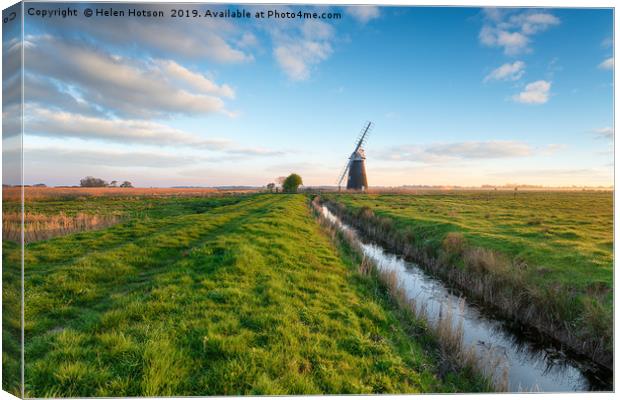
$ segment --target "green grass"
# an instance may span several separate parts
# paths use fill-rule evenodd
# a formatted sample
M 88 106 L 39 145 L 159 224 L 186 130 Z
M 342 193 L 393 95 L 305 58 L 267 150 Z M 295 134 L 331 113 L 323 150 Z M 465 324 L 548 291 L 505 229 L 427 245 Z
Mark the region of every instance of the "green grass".
M 306 197 L 299 195 L 256 195 L 233 198 L 165 199 L 98 199 L 60 202 L 54 205 L 43 202 L 28 204 L 26 208 L 40 212 L 77 212 L 79 208 L 125 209 L 127 221 L 100 231 L 83 232 L 26 245 L 26 326 L 26 395 L 31 397 L 173 395 L 345 393 L 393 393 L 486 391 L 483 381 L 467 372 L 442 373 L 435 340 L 423 324 L 399 309 L 375 280 L 358 274 L 354 257 L 348 249 L 336 246 L 320 228 L 309 210 Z M 5 263 L 15 256 L 14 245 L 4 242 Z
M 407 235 L 416 246 L 438 254 L 445 248 L 444 240 L 448 234 L 455 232 L 462 235 L 466 246 L 490 249 L 506 257 L 510 266 L 506 274 L 516 273 L 532 292 L 561 295 L 571 308 L 565 313 L 566 320 L 577 330 L 611 339 L 612 328 L 613 285 L 613 192 L 521 192 L 517 193 L 493 192 L 452 192 L 440 194 L 414 195 L 407 194 L 331 195 L 327 197 L 343 204 L 354 214 L 367 207 L 379 218 L 387 218 L 392 231 Z M 454 267 L 466 268 L 462 258 L 452 257 Z
M 236 203 L 251 195 L 238 195 L 232 196 L 226 195 L 214 196 L 208 197 L 147 197 L 143 196 L 119 197 L 105 197 L 85 196 L 61 199 L 33 200 L 26 199 L 25 212 L 36 214 L 55 214 L 62 213 L 72 216 L 79 213 L 104 214 L 115 214 L 128 215 L 132 217 L 160 217 L 205 212 L 211 208 L 220 205 Z M 3 212 L 18 212 L 20 208 L 20 203 L 6 200 L 3 204 Z
M 21 351 L 21 263 L 20 256 L 21 252 L 18 244 L 8 241 L 3 241 L 2 284 L 2 388 L 16 395 L 20 395 L 21 364 L 20 365 Z

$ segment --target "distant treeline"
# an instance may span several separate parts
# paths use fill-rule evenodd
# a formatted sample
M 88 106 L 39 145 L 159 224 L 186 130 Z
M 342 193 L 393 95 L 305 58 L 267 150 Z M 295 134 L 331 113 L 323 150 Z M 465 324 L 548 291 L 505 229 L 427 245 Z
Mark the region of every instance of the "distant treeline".
M 88 176 L 80 180 L 80 187 L 116 187 L 129 188 L 133 187 L 132 183 L 128 181 L 123 181 L 119 186 L 118 181 L 114 180 L 108 183 L 108 182 L 102 179 L 93 177 L 92 176 Z

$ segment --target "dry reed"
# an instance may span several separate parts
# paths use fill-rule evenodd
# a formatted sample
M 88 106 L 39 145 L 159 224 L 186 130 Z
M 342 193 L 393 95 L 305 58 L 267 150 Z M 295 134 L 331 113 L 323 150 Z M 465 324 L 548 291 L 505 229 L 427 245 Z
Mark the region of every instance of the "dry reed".
M 89 230 L 106 228 L 115 224 L 121 221 L 121 216 L 116 214 L 100 215 L 81 213 L 71 216 L 63 213 L 55 214 L 46 214 L 24 213 L 24 243 L 30 243 L 55 237 Z M 3 238 L 18 242 L 22 241 L 21 240 L 22 214 L 13 212 L 15 213 L 3 213 Z
M 225 190 L 221 190 L 213 188 L 133 188 L 99 187 L 88 188 L 76 187 L 24 187 L 24 196 L 26 201 L 39 200 L 62 199 L 73 199 L 83 197 L 207 197 L 220 195 L 233 194 L 252 193 L 258 191 L 253 189 Z M 4 201 L 20 201 L 21 197 L 21 187 L 3 187 L 2 193 Z

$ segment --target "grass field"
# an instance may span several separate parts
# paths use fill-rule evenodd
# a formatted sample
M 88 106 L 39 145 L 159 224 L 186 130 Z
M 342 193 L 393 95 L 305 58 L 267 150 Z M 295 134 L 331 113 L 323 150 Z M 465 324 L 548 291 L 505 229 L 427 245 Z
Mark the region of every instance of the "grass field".
M 90 197 L 59 201 L 52 199 L 27 202 L 26 211 L 37 215 L 90 213 L 94 215 L 113 213 L 123 217 L 116 225 L 28 243 L 25 254 L 25 319 L 26 397 L 328 393 L 372 393 L 459 392 L 489 390 L 482 380 L 469 371 L 458 371 L 442 365 L 436 341 L 425 326 L 400 309 L 376 280 L 358 273 L 356 257 L 344 246 L 334 244 L 317 223 L 308 206 L 308 199 L 301 195 L 248 195 L 244 196 L 185 198 L 130 198 Z M 17 282 L 19 265 L 17 244 L 4 240 L 3 255 L 5 285 Z M 5 371 L 16 371 L 11 351 L 18 347 L 15 331 L 5 333 Z M 15 310 L 5 315 L 5 329 L 19 327 Z M 15 392 L 16 374 L 4 374 L 3 386 Z
M 576 341 L 595 338 L 600 339 L 593 350 L 611 357 L 613 304 L 613 192 L 523 192 L 515 193 L 478 191 L 418 195 L 380 194 L 358 195 L 330 195 L 326 198 L 344 205 L 350 214 L 372 226 L 373 230 L 384 230 L 378 235 L 393 241 L 402 240 L 422 254 L 441 260 L 472 275 L 494 275 L 511 291 L 507 297 L 517 307 L 519 303 L 537 300 L 542 307 L 539 312 L 550 312 L 560 320 Z M 510 284 L 518 285 L 519 292 L 509 288 Z

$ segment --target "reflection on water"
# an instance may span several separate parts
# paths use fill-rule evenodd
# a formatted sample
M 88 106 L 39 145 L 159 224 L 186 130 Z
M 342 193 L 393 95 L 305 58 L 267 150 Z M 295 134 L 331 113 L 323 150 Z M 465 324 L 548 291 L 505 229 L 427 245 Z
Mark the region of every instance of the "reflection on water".
M 386 251 L 377 244 L 365 242 L 356 233 L 355 229 L 343 223 L 323 205 L 322 213 L 330 222 L 342 230 L 352 232 L 359 242 L 364 253 L 382 270 L 395 273 L 408 298 L 415 300 L 416 307 L 424 308 L 431 323 L 436 322 L 441 315 L 451 315 L 453 326 L 461 325 L 463 330 L 463 342 L 466 348 L 474 348 L 478 356 L 492 364 L 494 368 L 507 372 L 510 391 L 534 391 L 553 392 L 599 390 L 612 390 L 612 375 L 610 371 L 566 353 L 560 348 L 537 333 L 496 317 L 491 311 L 469 302 L 456 291 L 448 287 L 438 280 L 428 275 L 418 266 Z

